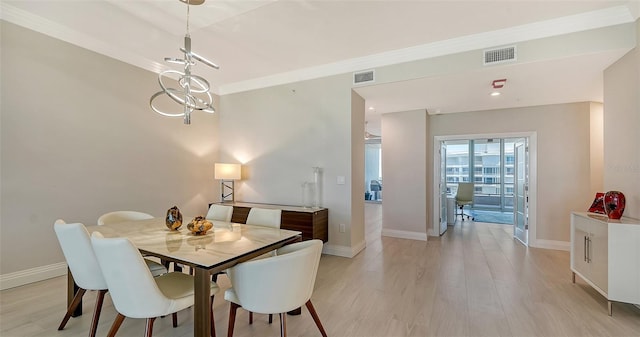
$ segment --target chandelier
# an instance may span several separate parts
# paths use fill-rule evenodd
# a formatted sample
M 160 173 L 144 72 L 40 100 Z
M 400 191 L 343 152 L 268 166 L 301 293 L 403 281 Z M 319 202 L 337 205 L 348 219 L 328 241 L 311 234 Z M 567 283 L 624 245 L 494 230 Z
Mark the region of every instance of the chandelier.
M 179 0 L 187 5 L 187 15 L 186 34 L 184 38 L 184 47 L 179 50 L 184 53 L 184 58 L 164 58 L 165 62 L 183 65 L 183 71 L 173 70 L 166 70 L 159 73 L 158 78 L 159 84 L 162 90 L 151 96 L 150 101 L 150 105 L 152 110 L 162 115 L 170 117 L 183 117 L 185 124 L 191 124 L 191 113 L 194 111 L 201 111 L 209 113 L 214 113 L 213 98 L 210 92 L 210 85 L 208 81 L 202 77 L 192 73 L 191 68 L 198 61 L 219 70 L 219 66 L 199 55 L 191 50 L 191 40 L 189 32 L 189 11 L 190 5 L 201 5 L 205 0 Z M 181 106 L 181 111 L 176 111 L 170 112 L 164 111 L 153 101 L 160 96 L 168 96 L 171 100 Z M 170 84 L 176 86 L 171 88 Z

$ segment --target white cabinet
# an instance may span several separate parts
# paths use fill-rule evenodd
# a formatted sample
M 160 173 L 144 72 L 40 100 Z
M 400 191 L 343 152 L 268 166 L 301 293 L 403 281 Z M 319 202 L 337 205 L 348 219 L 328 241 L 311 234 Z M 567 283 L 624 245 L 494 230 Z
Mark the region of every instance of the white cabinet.
M 446 208 L 447 216 L 447 224 L 455 224 L 456 218 L 456 211 L 455 198 L 453 197 L 447 197 L 447 210 Z
M 576 274 L 607 298 L 609 315 L 611 315 L 611 301 L 631 303 L 640 305 L 640 221 L 624 217 L 619 220 L 612 220 L 600 214 L 574 212 L 571 216 L 571 267 L 574 283 Z

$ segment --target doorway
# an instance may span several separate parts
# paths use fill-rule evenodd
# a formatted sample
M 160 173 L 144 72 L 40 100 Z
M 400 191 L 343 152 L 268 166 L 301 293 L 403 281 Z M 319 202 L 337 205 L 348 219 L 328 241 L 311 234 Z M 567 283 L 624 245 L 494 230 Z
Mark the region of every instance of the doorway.
M 513 133 L 482 135 L 434 136 L 434 196 L 434 233 L 443 234 L 442 221 L 453 214 L 444 203 L 455 197 L 456 190 L 459 182 L 472 182 L 474 186 L 474 202 L 470 209 L 465 208 L 465 212 L 489 220 L 480 222 L 491 222 L 515 224 L 513 229 L 514 237 L 526 245 L 530 244 L 530 238 L 535 238 L 535 167 L 536 133 Z M 455 222 L 455 217 L 446 221 L 450 226 Z M 442 197 L 445 193 L 447 198 Z
M 364 196 L 366 202 L 381 203 L 382 201 L 383 190 L 382 177 L 382 152 L 381 141 L 380 137 L 375 139 L 365 139 L 365 172 L 364 176 L 365 180 L 365 187 Z

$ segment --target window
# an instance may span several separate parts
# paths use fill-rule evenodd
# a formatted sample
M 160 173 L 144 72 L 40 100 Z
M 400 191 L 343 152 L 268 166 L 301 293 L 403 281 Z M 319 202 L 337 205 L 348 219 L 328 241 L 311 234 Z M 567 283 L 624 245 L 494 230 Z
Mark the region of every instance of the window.
M 513 206 L 514 175 L 515 157 L 514 153 L 515 139 L 475 139 L 473 140 L 464 140 L 446 141 L 446 175 L 447 191 L 456 191 L 458 182 L 474 182 L 474 208 L 511 210 Z
M 483 183 L 484 182 L 486 184 L 498 184 L 500 179 L 496 177 L 484 177 Z
M 485 167 L 483 168 L 482 169 L 483 173 L 486 174 L 496 175 L 499 174 L 500 170 L 500 168 L 498 167 Z

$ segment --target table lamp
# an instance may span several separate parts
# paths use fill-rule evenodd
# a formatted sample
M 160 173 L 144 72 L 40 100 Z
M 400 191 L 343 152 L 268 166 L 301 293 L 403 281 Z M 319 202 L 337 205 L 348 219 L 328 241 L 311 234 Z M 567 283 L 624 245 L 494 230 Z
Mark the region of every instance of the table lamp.
M 215 163 L 214 172 L 214 178 L 217 180 L 221 180 L 221 201 L 224 202 L 228 201 L 235 202 L 234 193 L 234 181 L 241 179 L 241 164 Z

